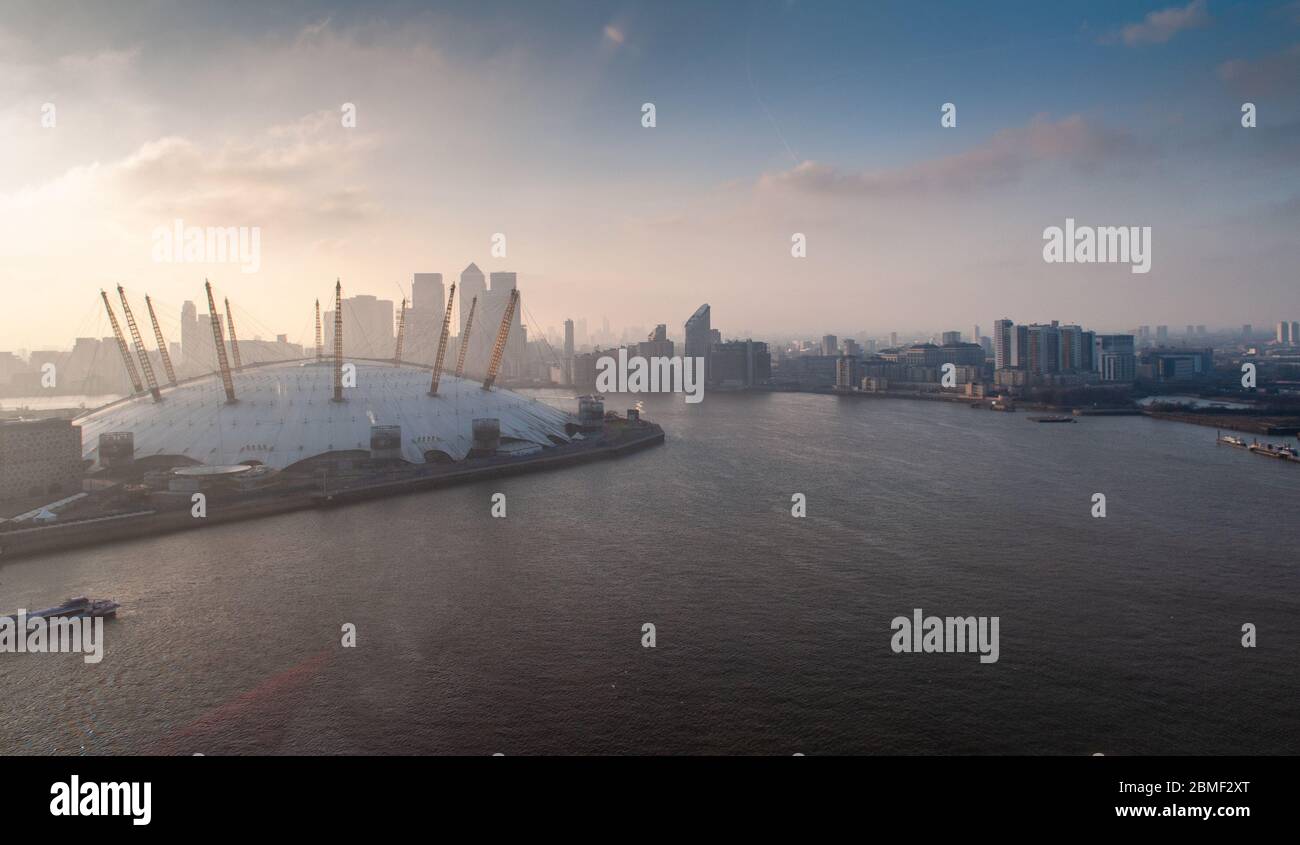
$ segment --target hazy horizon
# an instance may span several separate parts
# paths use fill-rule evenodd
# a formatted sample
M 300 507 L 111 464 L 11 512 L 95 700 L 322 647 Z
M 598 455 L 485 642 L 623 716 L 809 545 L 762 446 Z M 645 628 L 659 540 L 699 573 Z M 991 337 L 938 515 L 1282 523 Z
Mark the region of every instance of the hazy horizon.
M 1115 331 L 1141 324 L 1236 326 L 1300 318 L 1295 252 L 1300 203 L 1300 3 L 1102 3 L 1078 10 L 1017 3 L 977 9 L 958 4 L 662 3 L 567 3 L 521 8 L 493 3 L 296 4 L 294 13 L 249 4 L 9 5 L 0 28 L 0 223 L 6 235 L 0 248 L 0 350 L 67 348 L 74 337 L 109 335 L 97 292 L 124 284 L 138 310 L 149 292 L 172 342 L 180 303 L 192 299 L 204 313 L 203 278 L 253 322 L 240 333 L 311 343 L 314 298 L 327 310 L 336 276 L 347 295 L 408 296 L 413 272 L 441 272 L 450 283 L 467 264 L 517 274 L 534 334 L 575 318 L 622 327 L 666 323 L 674 334 L 703 301 L 723 334 L 763 337 L 985 329 L 1001 316 L 1025 323 L 1055 319 Z M 1089 225 L 1152 227 L 1152 271 L 1138 276 L 1123 265 L 1049 265 L 1042 260 L 1042 231 L 1072 218 Z M 236 264 L 155 263 L 152 232 L 179 219 L 192 226 L 259 228 L 260 270 L 244 274 Z M 1255 103 L 1259 125 L 1241 127 L 1241 103 Z M 807 258 L 791 258 L 792 234 L 806 235 Z M 941 105 L 956 104 L 956 127 L 940 127 Z M 655 104 L 656 126 L 642 126 L 642 103 Z M 342 125 L 343 104 L 355 104 L 356 127 Z M 495 234 L 506 235 L 506 257 L 492 256 Z M 46 104 L 56 107 L 54 126 L 42 125 Z

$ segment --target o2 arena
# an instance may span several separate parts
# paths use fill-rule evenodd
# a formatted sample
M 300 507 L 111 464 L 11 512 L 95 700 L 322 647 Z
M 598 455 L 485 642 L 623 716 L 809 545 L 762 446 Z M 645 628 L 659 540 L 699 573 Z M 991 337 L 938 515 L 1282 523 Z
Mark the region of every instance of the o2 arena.
M 162 401 L 155 403 L 148 394 L 113 403 L 76 420 L 83 432 L 84 456 L 99 465 L 99 434 L 132 432 L 135 459 L 170 456 L 218 467 L 255 462 L 283 471 L 302 461 L 334 453 L 371 451 L 373 433 L 400 433 L 400 458 L 410 463 L 465 459 L 472 449 L 474 419 L 497 419 L 502 441 L 516 440 L 544 447 L 566 442 L 566 413 L 506 390 L 484 391 L 479 383 L 449 375 L 442 378 L 437 396 L 428 396 L 430 370 L 417 366 L 345 361 L 355 368 L 355 388 L 343 388 L 344 401 L 332 401 L 334 370 L 332 362 L 292 362 L 252 366 L 231 374 L 237 402 L 228 405 L 220 374 L 196 378 L 162 391 Z
M 211 320 L 220 371 L 176 383 L 169 360 L 162 358 L 170 384 L 159 386 L 124 294 L 121 301 L 138 356 L 133 356 L 106 294 L 101 294 L 137 394 L 80 416 L 84 458 L 92 461 L 92 471 L 115 465 L 117 444 L 126 442 L 132 462 L 178 465 L 201 464 L 209 467 L 264 466 L 272 470 L 297 470 L 322 461 L 380 457 L 415 464 L 456 462 L 475 454 L 506 452 L 523 454 L 568 443 L 574 420 L 569 414 L 536 400 L 493 386 L 518 293 L 514 294 L 498 333 L 486 377 L 481 383 L 463 377 L 464 347 L 454 372 L 442 372 L 455 285 L 449 298 L 435 367 L 401 362 L 402 325 L 393 361 L 347 359 L 342 355 L 341 286 L 336 285 L 334 355 L 322 354 L 319 309 L 317 305 L 317 356 L 310 360 L 240 366 L 233 322 L 227 339 L 218 316 Z M 209 314 L 217 314 L 208 285 Z M 159 331 L 159 349 L 166 350 Z

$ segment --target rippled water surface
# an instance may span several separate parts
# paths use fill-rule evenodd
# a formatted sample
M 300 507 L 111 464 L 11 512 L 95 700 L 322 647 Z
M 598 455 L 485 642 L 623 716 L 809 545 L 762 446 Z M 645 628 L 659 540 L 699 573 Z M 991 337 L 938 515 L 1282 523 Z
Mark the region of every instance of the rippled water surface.
M 77 655 L 0 655 L 7 713 L 0 721 L 0 753 L 1094 753 L 1300 753 L 1300 525 L 1295 517 L 1300 468 L 1214 444 L 1214 430 L 1126 416 L 1050 426 L 954 404 L 790 394 L 709 396 L 697 406 L 664 396 L 646 401 L 646 414 L 667 429 L 667 444 L 617 461 L 55 555 L 0 566 L 0 606 L 46 607 L 74 594 L 113 597 L 124 609 L 108 627 L 104 662 L 87 667 Z M 1000 661 L 983 666 L 973 654 L 894 654 L 889 621 L 919 607 L 927 614 L 1000 616 Z M 489 518 L 490 495 L 507 493 L 508 518 Z M 1256 624 L 1260 646 L 1242 649 L 1241 625 Z M 342 624 L 357 626 L 357 648 L 340 648 Z M 789 514 L 794 492 L 807 495 L 807 519 Z M 1096 491 L 1107 495 L 1107 518 L 1089 516 Z M 657 648 L 641 648 L 641 626 L 656 625 Z

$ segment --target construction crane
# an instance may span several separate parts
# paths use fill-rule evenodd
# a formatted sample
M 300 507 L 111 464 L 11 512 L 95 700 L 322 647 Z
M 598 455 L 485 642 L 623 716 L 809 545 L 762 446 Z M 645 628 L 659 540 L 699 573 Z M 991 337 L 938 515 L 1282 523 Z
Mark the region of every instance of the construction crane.
M 209 307 L 209 313 L 220 373 L 227 398 L 227 404 L 233 404 L 237 402 L 234 387 L 233 380 L 226 353 L 219 312 L 216 310 L 210 282 L 205 279 L 205 286 Z
M 396 338 L 396 342 L 394 362 L 394 366 L 400 366 L 402 359 L 403 348 L 405 329 L 406 299 L 403 298 L 400 311 Z
M 486 376 L 481 387 L 485 391 L 490 391 L 501 364 L 513 318 L 519 299 L 519 294 L 517 288 L 511 288 L 510 295 L 492 351 Z
M 448 343 L 453 304 L 457 285 L 453 282 L 450 287 L 442 329 L 435 361 L 429 395 L 437 396 L 443 364 Z
M 319 304 L 319 299 L 316 299 L 315 304 L 316 331 L 315 340 L 315 353 L 316 361 L 319 362 L 323 359 L 323 350 L 322 329 L 321 316 Z
M 242 368 L 240 355 L 233 316 L 228 298 L 224 300 L 226 311 L 227 321 L 229 328 L 231 350 L 235 368 L 238 369 Z
M 124 312 L 137 354 L 139 358 L 148 388 L 155 402 L 161 402 L 161 396 L 156 379 L 139 331 L 122 286 L 118 284 L 117 288 Z
M 171 386 L 177 386 L 177 380 L 170 356 L 153 307 L 150 296 L 146 295 L 145 300 L 154 331 L 159 353 Z
M 461 378 L 463 374 L 465 360 L 468 349 L 468 342 L 477 300 L 476 295 L 472 300 L 470 309 L 464 329 L 459 340 L 460 344 L 456 369 L 454 374 L 457 379 Z
M 101 289 L 101 294 L 111 325 L 132 384 L 134 393 L 141 393 L 143 389 L 140 378 L 121 330 L 105 291 Z
M 333 401 L 338 402 L 344 401 L 342 391 L 343 326 L 341 302 L 341 282 L 336 278 L 335 314 L 334 349 L 334 390 Z

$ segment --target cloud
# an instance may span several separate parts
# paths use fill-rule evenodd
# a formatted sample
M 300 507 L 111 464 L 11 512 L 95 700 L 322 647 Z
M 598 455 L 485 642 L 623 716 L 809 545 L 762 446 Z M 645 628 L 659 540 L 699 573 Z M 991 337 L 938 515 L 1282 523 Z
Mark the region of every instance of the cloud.
M 1294 91 L 1300 88 L 1300 44 L 1294 44 L 1289 49 L 1254 60 L 1233 60 L 1224 63 L 1218 68 L 1220 77 L 1232 87 L 1234 91 L 1249 96 L 1264 95 Z
M 1102 39 L 1103 43 L 1113 43 L 1120 41 L 1127 46 L 1132 47 L 1146 44 L 1167 42 L 1181 31 L 1208 25 L 1211 19 L 1207 11 L 1206 0 L 1191 0 L 1186 7 L 1171 7 L 1147 14 L 1141 22 L 1129 24 L 1121 28 L 1118 33 L 1112 33 Z
M 47 181 L 0 194 L 0 226 L 14 237 L 0 251 L 5 257 L 59 254 L 69 242 L 79 244 L 89 253 L 114 256 L 123 261 L 131 261 L 131 253 L 121 251 L 178 216 L 194 225 L 275 227 L 283 236 L 300 242 L 325 232 L 372 222 L 385 211 L 357 174 L 365 152 L 379 145 L 374 137 L 331 128 L 338 120 L 332 113 L 314 114 L 242 139 L 204 145 L 184 136 L 167 136 L 146 142 L 122 158 L 76 166 Z
M 849 170 L 813 161 L 804 161 L 791 170 L 761 176 L 760 189 L 786 189 L 804 193 L 848 197 L 860 197 L 940 190 L 949 191 L 972 191 L 1018 181 L 1031 166 L 1042 163 L 1060 163 L 1087 170 L 1103 165 L 1111 156 L 1140 154 L 1141 150 L 1129 136 L 1091 125 L 1080 116 L 1074 115 L 1055 122 L 1038 115 L 1028 125 L 1002 130 L 981 145 L 964 152 L 893 169 L 870 171 Z
M 611 24 L 604 27 L 604 34 L 607 39 L 612 42 L 619 45 L 623 44 L 625 40 L 625 36 L 621 29 Z
M 248 221 L 251 226 L 268 214 L 306 226 L 323 221 L 319 218 L 358 220 L 374 213 L 377 206 L 361 189 L 339 184 L 359 154 L 377 145 L 373 136 L 333 130 L 339 118 L 330 112 L 319 112 L 287 125 L 275 126 L 250 139 L 231 141 L 209 148 L 182 137 L 168 137 L 147 143 L 108 171 L 111 183 L 125 202 L 146 213 L 208 214 Z

